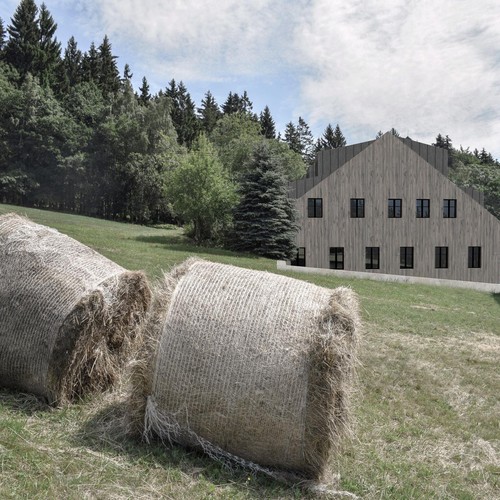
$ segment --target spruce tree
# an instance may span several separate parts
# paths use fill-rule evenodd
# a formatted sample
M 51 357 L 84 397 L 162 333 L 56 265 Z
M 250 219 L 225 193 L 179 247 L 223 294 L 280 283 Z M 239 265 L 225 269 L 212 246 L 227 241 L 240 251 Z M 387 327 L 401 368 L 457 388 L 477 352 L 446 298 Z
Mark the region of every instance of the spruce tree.
M 284 140 L 288 145 L 291 150 L 297 153 L 301 154 L 301 148 L 300 137 L 296 127 L 292 122 L 288 122 L 285 128 L 284 136 Z
M 218 121 L 222 115 L 219 106 L 210 91 L 207 91 L 204 97 L 201 102 L 201 107 L 197 109 L 200 122 L 200 126 L 205 133 L 210 134 L 214 129 Z
M 297 229 L 295 208 L 288 196 L 288 185 L 277 156 L 273 154 L 271 149 L 267 143 L 262 142 L 253 152 L 248 168 L 242 176 L 239 190 L 240 200 L 234 211 L 233 220 L 232 245 L 236 250 L 249 252 L 275 259 L 283 259 L 291 257 L 295 250 L 294 240 Z
M 174 126 L 176 130 L 179 144 L 184 145 L 190 148 L 193 142 L 196 138 L 199 130 L 197 118 L 195 110 L 195 105 L 190 95 L 182 81 L 177 86 L 174 78 L 169 82 L 169 86 L 166 90 L 166 95 L 170 98 L 172 106 L 171 115 Z
M 240 109 L 240 99 L 238 94 L 234 92 L 234 94 L 230 91 L 228 96 L 226 100 L 222 106 L 222 110 L 225 115 L 232 114 L 238 112 Z
M 88 51 L 83 55 L 82 62 L 82 73 L 83 81 L 98 83 L 100 73 L 99 54 L 95 46 L 94 42 L 92 42 Z
M 0 18 L 0 58 L 1 60 L 2 56 L 3 49 L 5 45 L 6 32 L 4 26 L 2 18 Z
M 112 55 L 111 44 L 106 34 L 98 50 L 98 68 L 99 72 L 98 79 L 98 84 L 104 96 L 108 96 L 117 93 L 120 87 L 120 79 L 116 61 L 117 56 Z
M 128 81 L 130 83 L 133 77 L 133 73 L 131 71 L 131 69 L 128 63 L 126 63 L 124 69 L 123 77 L 122 82 Z
M 334 130 L 331 124 L 329 123 L 325 129 L 322 138 L 319 139 L 323 148 L 334 148 L 335 140 L 335 135 Z
M 42 85 L 47 85 L 54 88 L 59 75 L 59 70 L 61 62 L 61 45 L 54 36 L 57 29 L 57 25 L 44 3 L 42 3 L 38 20 L 40 40 L 36 68 L 36 73 Z
M 40 30 L 37 20 L 38 8 L 33 0 L 21 0 L 7 29 L 9 35 L 9 39 L 5 48 L 5 61 L 15 67 L 23 79 L 28 72 L 34 76 L 39 55 Z
M 305 163 L 309 166 L 313 164 L 315 159 L 314 145 L 314 141 L 312 133 L 308 125 L 303 118 L 299 116 L 298 122 L 297 131 L 299 138 L 301 151 L 300 152 Z
M 142 85 L 139 89 L 140 92 L 139 97 L 139 103 L 142 105 L 147 105 L 147 104 L 151 99 L 151 95 L 149 92 L 150 88 L 146 78 L 145 75 L 142 80 Z
M 63 60 L 63 66 L 67 81 L 71 88 L 82 81 L 82 58 L 83 60 L 82 52 L 78 48 L 75 38 L 72 36 L 69 40 L 66 47 Z
M 339 125 L 337 124 L 335 129 L 333 138 L 332 145 L 333 148 L 337 148 L 346 146 L 346 141 L 344 136 L 340 129 Z
M 276 134 L 275 123 L 272 117 L 269 107 L 266 105 L 263 112 L 262 111 L 259 118 L 259 122 L 261 126 L 262 135 L 268 139 L 276 139 Z

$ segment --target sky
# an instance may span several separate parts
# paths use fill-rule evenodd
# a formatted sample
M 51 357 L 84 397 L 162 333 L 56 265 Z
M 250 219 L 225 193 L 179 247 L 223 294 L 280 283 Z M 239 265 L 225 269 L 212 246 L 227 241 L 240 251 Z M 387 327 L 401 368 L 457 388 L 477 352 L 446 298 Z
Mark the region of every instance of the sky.
M 70 36 L 74 35 L 81 50 L 86 51 L 93 40 L 98 46 L 106 33 L 110 39 L 121 73 L 128 62 L 134 75 L 133 82 L 136 90 L 145 75 L 153 93 L 165 88 L 170 80 L 183 81 L 198 106 L 206 91 L 210 90 L 221 105 L 230 91 L 241 94 L 246 90 L 258 114 L 268 104 L 279 131 L 283 132 L 287 123 L 303 116 L 316 138 L 321 135 L 328 123 L 339 124 L 349 144 L 374 139 L 377 132 L 396 128 L 401 136 L 431 144 L 439 133 L 450 136 L 455 147 L 485 148 L 500 160 L 500 2 L 495 0 L 103 0 L 44 0 L 58 25 L 57 36 L 64 48 Z M 0 0 L 0 16 L 8 26 L 19 0 Z

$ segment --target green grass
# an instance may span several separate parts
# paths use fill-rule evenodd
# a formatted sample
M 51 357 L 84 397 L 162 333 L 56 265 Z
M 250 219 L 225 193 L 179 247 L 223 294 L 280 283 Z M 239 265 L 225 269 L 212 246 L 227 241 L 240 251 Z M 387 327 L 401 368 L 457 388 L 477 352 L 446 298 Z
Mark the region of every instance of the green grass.
M 347 490 L 366 498 L 424 498 L 491 499 L 500 497 L 500 296 L 459 289 L 388 283 L 307 275 L 306 280 L 328 287 L 348 284 L 360 295 L 364 328 L 354 405 L 356 437 L 330 467 L 340 475 L 339 489 Z M 175 447 L 167 449 L 159 444 L 148 445 L 123 438 L 116 429 L 116 422 L 123 410 L 116 394 L 100 396 L 65 409 L 48 409 L 29 396 L 0 390 L 0 498 L 224 498 L 299 498 L 303 494 L 260 476 L 250 476 L 244 471 L 228 471 L 204 456 Z M 194 247 L 176 227 L 153 228 L 122 224 L 81 217 L 0 205 L 0 214 L 15 211 L 59 230 L 90 246 L 129 269 L 144 269 L 151 278 L 191 255 L 250 268 L 276 272 L 275 261 L 215 249 Z M 305 275 L 286 273 L 303 280 Z

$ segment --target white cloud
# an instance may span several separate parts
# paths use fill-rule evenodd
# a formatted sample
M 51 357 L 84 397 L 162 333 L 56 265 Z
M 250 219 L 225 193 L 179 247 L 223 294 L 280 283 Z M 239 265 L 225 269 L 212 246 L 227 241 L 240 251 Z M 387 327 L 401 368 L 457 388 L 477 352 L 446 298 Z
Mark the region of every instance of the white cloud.
M 500 57 L 498 51 L 500 44 L 500 4 L 495 0 L 483 0 L 480 4 L 466 0 L 417 1 L 397 0 L 368 0 L 348 2 L 337 0 L 312 0 L 306 21 L 296 28 L 295 41 L 299 59 L 306 69 L 302 84 L 303 98 L 302 106 L 312 122 L 338 122 L 351 129 L 349 136 L 358 135 L 358 140 L 369 139 L 367 131 L 387 130 L 394 127 L 416 139 L 432 141 L 438 132 L 449 134 L 456 144 L 483 146 L 500 156 Z

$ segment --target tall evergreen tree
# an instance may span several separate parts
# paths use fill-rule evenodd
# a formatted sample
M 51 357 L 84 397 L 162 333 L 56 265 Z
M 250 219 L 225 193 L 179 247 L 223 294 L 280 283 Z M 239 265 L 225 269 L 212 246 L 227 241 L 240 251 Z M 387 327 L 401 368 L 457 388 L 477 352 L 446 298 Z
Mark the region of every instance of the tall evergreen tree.
M 266 105 L 263 112 L 262 111 L 259 118 L 259 122 L 261 126 L 262 135 L 269 139 L 276 139 L 276 134 L 275 123 L 272 117 L 269 107 Z
M 329 123 L 325 129 L 323 135 L 319 140 L 320 145 L 321 143 L 321 149 L 326 148 L 335 148 L 334 143 L 335 145 L 335 135 L 334 130 L 331 124 Z
M 0 18 L 0 59 L 2 59 L 2 54 L 5 43 L 6 33 L 4 25 L 2 18 Z
M 284 136 L 284 140 L 288 145 L 291 150 L 297 153 L 301 154 L 302 152 L 299 132 L 298 132 L 297 128 L 292 122 L 288 122 L 285 128 Z
M 207 91 L 204 97 L 201 102 L 201 107 L 197 109 L 200 122 L 200 126 L 205 133 L 210 134 L 214 129 L 218 121 L 222 115 L 219 106 L 210 91 Z
M 67 81 L 71 88 L 82 81 L 82 58 L 83 60 L 82 52 L 78 48 L 75 38 L 72 36 L 69 40 L 66 47 L 63 60 L 63 66 Z
M 314 145 L 314 141 L 312 133 L 308 125 L 302 117 L 298 118 L 297 132 L 299 137 L 301 151 L 300 149 L 301 154 L 305 163 L 309 166 L 313 164 L 315 159 Z
M 142 80 L 142 85 L 139 89 L 140 92 L 139 97 L 139 103 L 142 105 L 147 105 L 147 104 L 151 99 L 151 95 L 149 92 L 150 88 L 146 78 L 145 75 Z
M 91 43 L 89 50 L 83 55 L 82 62 L 82 73 L 83 81 L 89 82 L 93 82 L 97 84 L 99 80 L 100 71 L 99 54 L 95 46 L 94 42 Z
M 291 257 L 295 251 L 294 240 L 297 229 L 295 208 L 288 196 L 288 185 L 277 157 L 264 141 L 255 150 L 252 156 L 249 167 L 242 177 L 239 190 L 240 200 L 234 211 L 233 222 L 234 227 L 232 235 L 234 248 L 241 251 L 246 251 L 276 259 L 281 259 Z
M 333 138 L 332 145 L 333 148 L 337 148 L 346 146 L 346 140 L 338 124 L 337 124 L 335 129 Z
M 106 34 L 98 50 L 98 62 L 99 74 L 98 83 L 104 96 L 115 94 L 120 89 L 120 79 L 116 61 L 117 57 L 112 54 L 112 47 Z
M 226 100 L 222 106 L 222 112 L 226 115 L 235 113 L 239 111 L 240 111 L 240 99 L 238 94 L 234 92 L 234 94 L 230 91 L 228 96 Z
M 169 83 L 169 86 L 166 90 L 166 95 L 170 98 L 172 105 L 171 117 L 176 131 L 179 144 L 186 145 L 189 149 L 197 136 L 199 131 L 198 123 L 195 109 L 195 105 L 190 95 L 182 81 L 177 85 L 173 78 Z
M 126 63 L 124 69 L 123 77 L 122 81 L 124 82 L 125 81 L 131 82 L 132 78 L 133 78 L 133 74 L 131 71 L 131 69 L 128 63 Z
M 5 61 L 16 68 L 23 79 L 27 73 L 36 74 L 36 67 L 39 55 L 40 30 L 37 20 L 38 8 L 33 0 L 21 0 L 7 29 L 9 37 L 5 50 Z
M 40 39 L 39 46 L 40 49 L 38 54 L 36 72 L 42 85 L 47 85 L 54 88 L 59 76 L 59 69 L 61 62 L 61 45 L 54 36 L 57 29 L 57 25 L 44 3 L 42 3 L 38 19 Z

